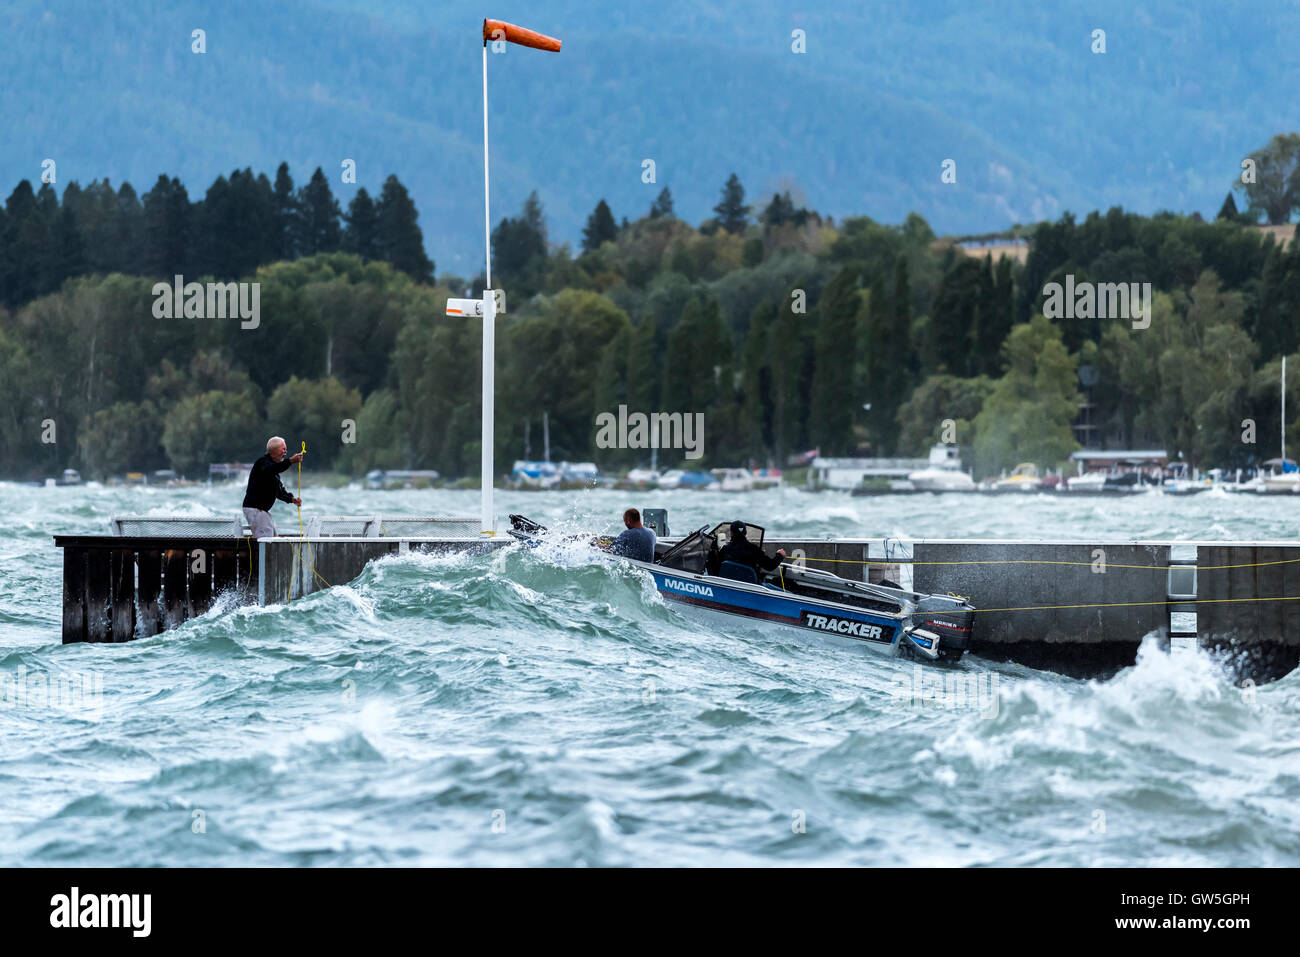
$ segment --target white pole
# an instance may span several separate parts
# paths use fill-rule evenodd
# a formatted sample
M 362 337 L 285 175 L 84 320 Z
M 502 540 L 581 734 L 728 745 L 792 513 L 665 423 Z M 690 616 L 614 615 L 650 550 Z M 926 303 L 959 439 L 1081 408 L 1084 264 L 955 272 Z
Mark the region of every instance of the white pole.
M 494 411 L 494 336 L 496 309 L 495 298 L 491 290 L 485 290 L 483 298 L 482 397 L 482 417 L 481 428 L 482 448 L 481 452 L 482 522 L 483 534 L 495 535 L 495 518 L 493 508 L 493 496 L 494 474 L 493 467 Z
M 495 535 L 495 520 L 493 504 L 494 467 L 493 463 L 494 421 L 494 331 L 496 310 L 491 281 L 490 215 L 489 196 L 488 107 L 487 78 L 487 39 L 483 45 L 483 105 L 485 232 L 486 287 L 483 294 L 482 340 L 481 499 L 481 514 L 482 530 L 485 535 Z
M 1281 456 L 1283 460 L 1282 468 L 1285 472 L 1286 448 L 1285 426 L 1286 420 L 1286 357 L 1285 354 L 1282 359 L 1281 418 Z
M 488 133 L 488 102 L 487 79 L 487 42 L 485 38 L 483 49 L 482 71 L 483 75 L 483 121 L 484 155 L 485 213 L 486 288 L 492 289 L 491 276 L 490 223 L 489 192 Z

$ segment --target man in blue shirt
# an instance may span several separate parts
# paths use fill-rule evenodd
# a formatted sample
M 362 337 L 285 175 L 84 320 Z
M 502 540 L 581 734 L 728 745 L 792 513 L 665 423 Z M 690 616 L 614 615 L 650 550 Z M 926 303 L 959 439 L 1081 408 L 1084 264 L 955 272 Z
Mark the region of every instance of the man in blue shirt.
M 618 556 L 647 563 L 654 563 L 656 539 L 654 531 L 643 526 L 640 513 L 636 508 L 629 508 L 624 512 L 623 519 L 627 530 L 617 537 L 610 548 L 611 553 Z

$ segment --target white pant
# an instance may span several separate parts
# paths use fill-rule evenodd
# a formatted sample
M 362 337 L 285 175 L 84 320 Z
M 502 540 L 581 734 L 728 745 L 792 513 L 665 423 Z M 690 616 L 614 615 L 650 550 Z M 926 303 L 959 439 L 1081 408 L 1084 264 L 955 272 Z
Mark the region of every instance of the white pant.
M 244 507 L 243 512 L 250 527 L 250 533 L 253 538 L 257 539 L 275 537 L 277 533 L 269 512 L 252 508 Z

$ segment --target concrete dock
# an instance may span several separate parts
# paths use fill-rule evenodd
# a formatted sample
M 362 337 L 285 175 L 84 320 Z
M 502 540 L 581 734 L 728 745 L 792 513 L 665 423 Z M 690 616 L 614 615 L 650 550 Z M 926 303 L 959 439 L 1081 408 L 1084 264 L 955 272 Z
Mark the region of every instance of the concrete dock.
M 1174 648 L 1199 646 L 1232 653 L 1243 675 L 1262 681 L 1287 673 L 1300 663 L 1300 544 L 1284 542 L 1070 541 L 1009 541 L 860 539 L 800 540 L 767 537 L 768 552 L 782 546 L 793 559 L 847 578 L 875 581 L 888 579 L 918 591 L 964 595 L 977 607 L 973 653 L 1079 676 L 1103 676 L 1133 662 L 1139 644 L 1147 634 Z M 111 642 L 154 635 L 207 611 L 216 595 L 233 591 L 240 601 L 270 604 L 296 600 L 333 584 L 349 583 L 372 560 L 406 552 L 490 550 L 514 543 L 509 536 L 486 539 L 465 535 L 473 522 L 461 520 L 452 534 L 396 534 L 324 534 L 259 540 L 192 527 L 186 535 L 55 536 L 55 544 L 64 551 L 63 642 Z

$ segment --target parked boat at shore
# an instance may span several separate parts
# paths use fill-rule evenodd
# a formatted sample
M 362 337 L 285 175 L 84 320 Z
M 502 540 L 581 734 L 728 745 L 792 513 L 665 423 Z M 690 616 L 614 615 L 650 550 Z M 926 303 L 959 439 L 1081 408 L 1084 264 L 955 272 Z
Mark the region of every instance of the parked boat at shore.
M 934 445 L 930 451 L 930 465 L 926 468 L 909 473 L 908 480 L 915 489 L 922 491 L 944 492 L 949 491 L 973 491 L 976 486 L 971 474 L 961 471 L 960 451 L 956 445 Z

